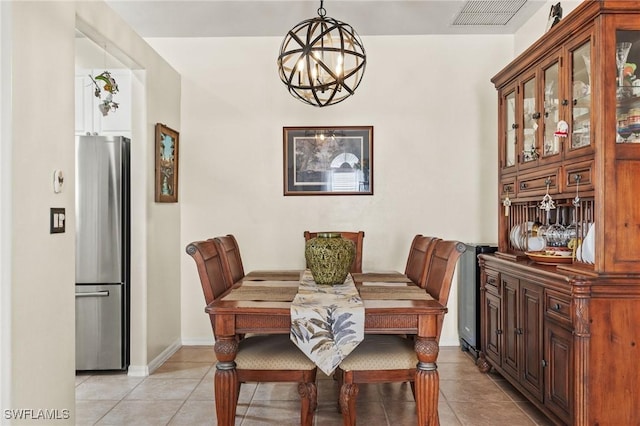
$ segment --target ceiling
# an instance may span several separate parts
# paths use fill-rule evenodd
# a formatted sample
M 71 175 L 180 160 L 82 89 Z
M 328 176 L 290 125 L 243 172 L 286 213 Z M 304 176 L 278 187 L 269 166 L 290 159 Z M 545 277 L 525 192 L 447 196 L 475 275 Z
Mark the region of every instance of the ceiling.
M 142 37 L 231 37 L 254 36 L 282 36 L 300 21 L 317 16 L 320 0 L 206 0 L 202 1 L 180 0 L 107 0 L 108 4 Z M 392 35 L 458 34 L 513 34 L 537 11 L 546 4 L 546 0 L 327 0 L 324 4 L 327 16 L 351 24 L 361 36 Z

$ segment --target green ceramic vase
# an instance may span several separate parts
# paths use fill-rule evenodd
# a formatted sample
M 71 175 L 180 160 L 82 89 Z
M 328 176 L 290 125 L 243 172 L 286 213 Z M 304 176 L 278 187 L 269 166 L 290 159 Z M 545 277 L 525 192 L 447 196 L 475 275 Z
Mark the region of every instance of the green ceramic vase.
M 316 283 L 322 285 L 330 285 L 343 284 L 353 262 L 356 250 L 354 242 L 343 238 L 339 233 L 319 233 L 317 237 L 309 239 L 306 243 L 305 248 L 305 255 L 307 266 L 310 270 Z

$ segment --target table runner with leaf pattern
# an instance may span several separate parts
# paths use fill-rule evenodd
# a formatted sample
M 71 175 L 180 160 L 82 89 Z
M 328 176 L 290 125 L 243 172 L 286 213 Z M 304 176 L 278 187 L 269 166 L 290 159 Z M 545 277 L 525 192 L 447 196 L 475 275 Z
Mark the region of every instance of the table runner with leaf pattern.
M 326 375 L 331 375 L 341 362 L 364 338 L 364 306 L 350 274 L 346 279 L 344 284 L 331 286 L 315 284 L 310 270 L 306 270 L 302 275 L 298 292 L 291 305 L 291 339 Z

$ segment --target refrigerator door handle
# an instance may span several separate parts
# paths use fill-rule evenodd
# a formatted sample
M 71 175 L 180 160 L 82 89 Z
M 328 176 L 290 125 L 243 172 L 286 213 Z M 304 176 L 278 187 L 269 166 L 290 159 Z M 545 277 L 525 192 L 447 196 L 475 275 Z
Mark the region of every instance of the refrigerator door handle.
M 91 292 L 77 293 L 74 295 L 77 297 L 107 297 L 109 296 L 109 292 L 108 290 L 104 290 L 104 291 Z

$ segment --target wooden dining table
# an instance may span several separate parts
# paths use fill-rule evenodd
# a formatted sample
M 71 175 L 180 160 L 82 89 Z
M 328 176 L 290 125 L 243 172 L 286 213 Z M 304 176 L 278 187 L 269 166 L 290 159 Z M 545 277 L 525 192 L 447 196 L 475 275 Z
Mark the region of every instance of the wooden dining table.
M 254 271 L 248 274 L 228 291 L 205 308 L 214 326 L 215 340 L 214 348 L 217 360 L 214 379 L 216 412 L 218 424 L 226 426 L 234 425 L 239 385 L 234 361 L 238 347 L 238 336 L 249 333 L 272 334 L 289 334 L 291 326 L 291 302 L 296 291 L 295 281 L 299 280 L 302 271 Z M 415 349 L 418 360 L 415 381 L 415 395 L 418 425 L 439 425 L 438 410 L 439 378 L 436 364 L 439 348 L 437 339 L 438 321 L 448 309 L 426 294 L 424 290 L 415 287 L 405 275 L 397 272 L 352 273 L 353 278 L 365 306 L 365 333 L 415 335 Z M 395 283 L 406 282 L 408 291 L 424 292 L 427 297 L 403 297 L 397 287 L 391 291 L 369 291 L 376 289 L 382 290 L 385 285 L 391 286 Z M 262 292 L 269 295 L 264 297 L 255 292 L 261 281 L 266 286 L 282 283 L 281 291 Z

